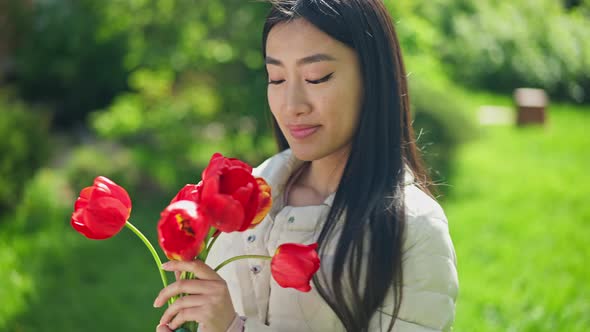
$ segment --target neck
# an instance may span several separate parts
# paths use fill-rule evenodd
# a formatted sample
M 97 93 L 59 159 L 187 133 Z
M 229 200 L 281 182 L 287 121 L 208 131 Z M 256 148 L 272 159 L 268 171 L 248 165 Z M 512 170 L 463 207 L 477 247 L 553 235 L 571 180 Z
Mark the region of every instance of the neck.
M 312 161 L 308 168 L 303 173 L 300 179 L 300 184 L 314 190 L 319 195 L 325 198 L 336 191 L 340 182 L 349 153 L 349 149 L 347 147 L 346 149 L 342 149 L 325 157 L 324 158 Z

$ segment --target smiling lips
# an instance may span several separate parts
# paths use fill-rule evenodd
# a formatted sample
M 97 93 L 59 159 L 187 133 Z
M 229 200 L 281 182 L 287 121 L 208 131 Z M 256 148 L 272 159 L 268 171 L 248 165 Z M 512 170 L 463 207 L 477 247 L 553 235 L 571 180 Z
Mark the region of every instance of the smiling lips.
M 292 126 L 288 126 L 291 136 L 295 138 L 296 139 L 303 139 L 308 137 L 315 133 L 320 127 L 319 125 L 314 126 L 308 125 L 290 125 Z

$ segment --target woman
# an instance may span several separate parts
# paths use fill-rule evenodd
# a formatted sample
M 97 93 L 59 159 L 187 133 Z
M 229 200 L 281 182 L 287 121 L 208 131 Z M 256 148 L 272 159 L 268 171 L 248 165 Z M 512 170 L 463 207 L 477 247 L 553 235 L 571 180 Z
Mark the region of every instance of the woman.
M 322 266 L 314 277 L 312 291 L 305 293 L 279 287 L 271 278 L 268 261 L 250 259 L 236 262 L 215 274 L 206 264 L 174 262 L 168 270 L 192 271 L 203 280 L 178 282 L 164 290 L 155 301 L 160 306 L 172 295 L 186 293 L 195 295 L 166 310 L 157 331 L 171 331 L 185 321 L 197 320 L 205 331 L 372 331 L 449 331 L 453 322 L 458 285 L 455 256 L 444 212 L 430 196 L 412 132 L 405 72 L 399 46 L 391 19 L 381 0 L 275 0 L 263 30 L 263 53 L 269 80 L 268 99 L 280 152 L 255 169 L 255 175 L 264 177 L 273 189 L 273 207 L 266 219 L 256 228 L 243 233 L 222 234 L 207 262 L 212 267 L 228 257 L 244 254 L 270 255 L 284 242 L 318 243 Z

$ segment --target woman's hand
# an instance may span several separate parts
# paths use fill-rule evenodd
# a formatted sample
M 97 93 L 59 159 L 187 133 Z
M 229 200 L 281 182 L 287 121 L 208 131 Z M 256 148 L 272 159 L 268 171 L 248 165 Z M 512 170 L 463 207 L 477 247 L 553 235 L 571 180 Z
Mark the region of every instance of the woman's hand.
M 170 305 L 163 315 L 157 328 L 157 332 L 168 332 L 173 331 L 187 321 L 197 321 L 201 329 L 208 332 L 225 332 L 235 317 L 235 312 L 226 283 L 216 272 L 203 262 L 196 260 L 191 262 L 179 261 L 169 261 L 161 267 L 167 271 L 174 271 L 177 277 L 181 271 L 191 272 L 199 279 L 185 280 L 178 280 L 162 290 L 155 300 L 154 306 L 159 307 L 166 303 L 169 298 L 181 294 L 187 294 Z

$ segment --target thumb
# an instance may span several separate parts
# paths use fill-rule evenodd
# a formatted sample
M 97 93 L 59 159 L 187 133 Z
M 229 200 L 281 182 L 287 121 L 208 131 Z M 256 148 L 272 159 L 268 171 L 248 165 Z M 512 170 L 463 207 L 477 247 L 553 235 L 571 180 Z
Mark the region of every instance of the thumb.
M 189 261 L 177 261 L 171 260 L 162 265 L 162 268 L 167 271 L 185 271 L 194 273 L 197 278 L 207 280 L 223 280 L 213 269 L 203 262 L 199 260 Z

